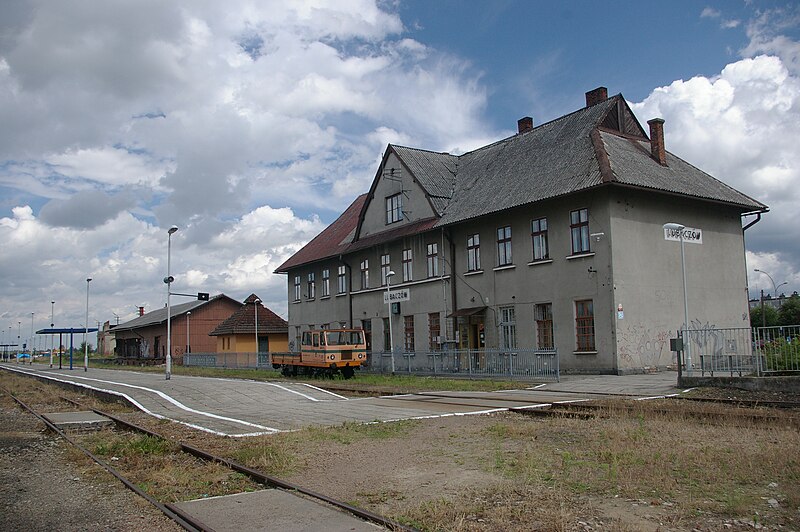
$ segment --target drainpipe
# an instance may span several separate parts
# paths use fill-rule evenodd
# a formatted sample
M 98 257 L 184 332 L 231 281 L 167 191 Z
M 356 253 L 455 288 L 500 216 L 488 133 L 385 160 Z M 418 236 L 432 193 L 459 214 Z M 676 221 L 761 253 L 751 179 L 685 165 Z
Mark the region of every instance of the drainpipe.
M 352 289 L 352 269 L 348 263 L 343 260 L 343 256 L 339 255 L 338 259 L 341 264 L 345 266 L 347 273 L 347 293 L 349 312 L 349 328 L 354 328 L 353 321 L 353 312 Z
M 755 214 L 757 218 L 742 227 L 743 237 L 743 250 L 745 269 L 745 280 L 746 286 L 745 286 L 747 306 L 747 321 L 752 328 L 753 325 L 749 319 L 750 308 L 749 289 L 749 282 L 747 266 L 746 251 L 746 246 L 744 245 L 745 237 L 745 231 L 749 228 L 753 226 L 761 220 L 762 214 L 764 212 L 768 212 L 768 209 L 763 211 L 758 211 L 743 213 L 739 216 L 743 217 Z M 764 316 L 763 301 L 763 290 L 762 293 L 762 317 Z

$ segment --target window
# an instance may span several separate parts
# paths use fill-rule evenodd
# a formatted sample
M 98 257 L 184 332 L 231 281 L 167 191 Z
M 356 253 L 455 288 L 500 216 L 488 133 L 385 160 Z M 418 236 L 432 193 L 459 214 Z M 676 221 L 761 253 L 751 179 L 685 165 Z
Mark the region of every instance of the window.
M 382 286 L 386 286 L 388 281 L 388 274 L 391 269 L 390 266 L 390 254 L 386 254 L 381 256 L 381 278 Z
M 431 351 L 435 351 L 439 350 L 441 345 L 440 330 L 440 313 L 431 313 L 428 315 L 429 321 L 429 347 Z
M 516 331 L 515 312 L 514 307 L 500 307 L 500 322 L 501 348 L 512 349 L 516 348 Z
M 498 261 L 497 265 L 500 266 L 508 265 L 512 264 L 511 241 L 511 226 L 506 226 L 497 229 L 497 251 Z
M 404 249 L 402 252 L 402 276 L 403 282 L 407 282 L 413 280 L 412 263 L 412 249 Z
M 371 323 L 372 325 L 371 319 L 361 321 L 362 328 L 364 332 L 366 347 L 366 349 L 369 353 L 372 349 L 372 332 Z
M 481 269 L 480 256 L 480 247 L 479 234 L 470 235 L 467 240 L 468 267 L 468 271 L 478 271 Z
M 329 269 L 324 269 L 322 273 L 322 297 L 326 297 L 330 295 L 330 273 Z
M 389 318 L 382 318 L 383 324 L 384 346 L 384 351 L 388 352 L 392 350 L 390 339 L 390 331 Z
M 307 299 L 315 299 L 315 273 L 309 273 L 307 280 Z
M 389 224 L 395 223 L 401 221 L 402 217 L 402 192 L 397 194 L 393 195 L 386 198 L 386 223 Z
M 414 336 L 414 315 L 404 316 L 404 346 L 405 352 L 414 352 L 414 345 L 415 341 Z
M 572 249 L 572 254 L 584 253 L 590 251 L 589 240 L 588 209 L 581 209 L 570 212 L 570 221 Z
M 300 301 L 301 297 L 301 279 L 299 275 L 294 277 L 294 301 Z
M 537 349 L 554 349 L 553 336 L 553 330 L 552 307 L 552 303 L 537 304 L 534 308 L 537 332 Z
M 592 300 L 575 301 L 576 314 L 576 323 L 577 351 L 595 351 L 595 338 L 594 325 L 593 304 Z
M 346 266 L 342 265 L 338 267 L 338 294 L 342 294 L 346 292 Z
M 361 289 L 363 290 L 369 288 L 369 264 L 368 259 L 364 259 L 360 264 L 360 269 Z
M 438 270 L 438 243 L 432 243 L 427 245 L 427 278 L 435 277 L 439 275 Z
M 549 259 L 547 224 L 546 218 L 536 219 L 531 221 L 531 232 L 533 255 L 533 261 L 536 261 Z

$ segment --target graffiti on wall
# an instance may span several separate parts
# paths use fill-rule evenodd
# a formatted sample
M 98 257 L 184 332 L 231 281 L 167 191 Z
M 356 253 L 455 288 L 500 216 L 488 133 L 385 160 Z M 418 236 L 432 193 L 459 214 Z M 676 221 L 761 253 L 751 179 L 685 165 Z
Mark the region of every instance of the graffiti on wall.
M 674 363 L 675 355 L 669 349 L 670 332 L 666 330 L 659 330 L 648 327 L 640 323 L 629 323 L 618 330 L 618 352 L 620 357 L 628 366 L 637 367 L 655 367 L 664 366 Z
M 688 334 L 692 352 L 713 355 L 720 355 L 724 352 L 725 344 L 725 337 L 722 332 L 716 330 L 716 325 L 709 322 L 703 323 L 699 320 L 695 319 L 690 321 Z

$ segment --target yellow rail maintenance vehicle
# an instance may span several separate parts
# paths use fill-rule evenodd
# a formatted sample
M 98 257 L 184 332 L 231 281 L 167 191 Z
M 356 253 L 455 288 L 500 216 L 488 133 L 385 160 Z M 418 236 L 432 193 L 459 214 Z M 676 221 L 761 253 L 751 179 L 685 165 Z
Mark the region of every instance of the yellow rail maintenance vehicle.
M 353 377 L 355 369 L 367 362 L 367 352 L 364 331 L 360 329 L 328 329 L 326 330 L 312 330 L 303 332 L 299 353 L 271 353 L 271 360 L 273 368 L 280 369 L 284 376 L 308 375 L 333 376 L 340 371 L 345 379 Z

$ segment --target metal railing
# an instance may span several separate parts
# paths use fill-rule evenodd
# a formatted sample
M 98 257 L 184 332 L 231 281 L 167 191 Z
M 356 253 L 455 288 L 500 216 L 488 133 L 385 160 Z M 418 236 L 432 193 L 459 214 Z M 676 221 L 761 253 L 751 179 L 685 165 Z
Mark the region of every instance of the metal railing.
M 241 369 L 272 369 L 269 353 L 262 352 L 258 353 L 252 352 L 228 352 L 224 353 L 197 353 L 185 354 L 183 357 L 183 366 L 204 367 L 228 368 Z
M 435 352 L 394 352 L 394 370 L 395 374 L 450 376 L 482 378 L 494 377 L 498 378 L 560 381 L 559 358 L 556 350 L 533 350 L 517 349 L 513 350 L 482 349 Z M 184 355 L 183 362 L 184 366 L 227 368 L 272 369 L 268 353 L 248 353 L 193 353 Z M 362 371 L 373 373 L 392 373 L 391 353 L 377 351 L 369 353 L 367 363 L 360 367 Z
M 361 370 L 373 373 L 391 373 L 393 366 L 395 374 L 404 374 L 485 378 L 490 377 L 500 378 L 545 380 L 558 382 L 560 378 L 559 358 L 556 350 L 509 349 L 476 349 L 472 350 L 459 350 L 424 352 L 394 352 L 394 367 L 391 353 L 378 351 L 370 353 L 367 364 Z
M 758 376 L 782 374 L 800 373 L 800 325 L 788 326 L 719 329 L 712 327 L 688 330 L 688 340 L 686 347 L 691 358 L 692 370 L 699 370 L 701 376 Z M 687 358 L 687 353 L 685 348 L 680 358 L 684 364 Z M 678 336 L 684 338 L 684 331 L 679 331 Z
M 753 343 L 759 355 L 760 371 L 761 375 L 776 374 L 800 373 L 800 324 L 790 326 L 758 327 L 753 329 Z

